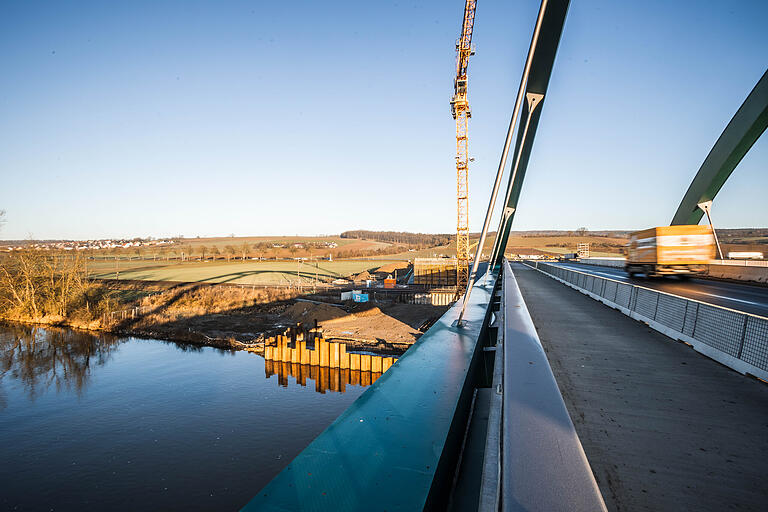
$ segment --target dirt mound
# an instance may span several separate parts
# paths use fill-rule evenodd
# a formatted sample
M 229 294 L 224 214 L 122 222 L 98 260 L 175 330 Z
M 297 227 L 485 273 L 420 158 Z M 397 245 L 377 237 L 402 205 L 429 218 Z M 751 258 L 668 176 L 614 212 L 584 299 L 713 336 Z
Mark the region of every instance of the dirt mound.
M 381 310 L 378 306 L 368 305 L 370 306 L 357 308 L 352 310 L 355 317 L 367 317 L 374 316 L 382 314 Z
M 320 322 L 343 317 L 349 314 L 341 308 L 327 304 L 316 304 L 304 302 L 298 302 L 286 308 L 284 315 L 294 322 L 300 322 L 306 324 L 312 323 L 316 320 Z
M 364 271 L 360 273 L 353 276 L 352 275 L 352 280 L 355 282 L 360 282 L 373 279 L 372 275 L 367 271 Z
M 402 262 L 395 262 L 384 265 L 375 270 L 377 272 L 384 273 L 388 273 L 388 274 L 392 273 L 396 270 L 407 269 L 410 264 L 404 261 Z

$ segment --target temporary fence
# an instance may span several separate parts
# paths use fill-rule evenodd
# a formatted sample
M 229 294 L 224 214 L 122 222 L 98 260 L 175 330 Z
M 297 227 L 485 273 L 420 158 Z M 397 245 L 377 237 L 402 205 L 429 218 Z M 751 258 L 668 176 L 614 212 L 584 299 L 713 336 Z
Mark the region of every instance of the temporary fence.
M 614 308 L 633 318 L 644 322 L 656 330 L 670 337 L 690 344 L 698 351 L 744 374 L 749 374 L 768 381 L 768 318 L 739 311 L 667 293 L 546 263 L 535 262 L 528 265 L 533 268 Z
M 103 321 L 106 323 L 115 322 L 115 321 L 119 322 L 128 319 L 133 319 L 141 316 L 151 311 L 156 306 L 138 306 L 130 309 L 108 312 L 103 315 Z

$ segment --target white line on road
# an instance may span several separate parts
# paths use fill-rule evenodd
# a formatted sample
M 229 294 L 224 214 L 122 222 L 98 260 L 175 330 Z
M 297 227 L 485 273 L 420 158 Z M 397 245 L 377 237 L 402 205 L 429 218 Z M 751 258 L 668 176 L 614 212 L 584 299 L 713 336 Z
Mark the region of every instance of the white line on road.
M 598 274 L 610 277 L 610 278 L 615 279 L 627 280 L 627 278 L 623 276 L 615 274 L 602 272 L 589 269 L 585 269 L 582 267 L 571 267 L 563 265 L 562 267 L 573 270 L 581 272 L 594 274 Z
M 764 303 L 745 300 L 728 297 L 704 292 L 694 291 L 694 293 L 715 297 L 727 300 L 732 301 L 749 304 L 762 306 L 766 305 Z

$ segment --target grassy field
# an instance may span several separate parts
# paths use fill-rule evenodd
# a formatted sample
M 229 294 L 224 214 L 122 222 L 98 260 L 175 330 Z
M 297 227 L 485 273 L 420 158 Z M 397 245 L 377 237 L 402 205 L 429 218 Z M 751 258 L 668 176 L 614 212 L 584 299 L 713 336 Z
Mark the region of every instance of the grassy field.
M 351 260 L 345 261 L 296 262 L 292 261 L 199 262 L 171 263 L 134 260 L 130 262 L 120 262 L 119 279 L 163 281 L 223 283 L 263 285 L 294 285 L 299 284 L 308 285 L 314 282 L 316 277 L 319 282 L 325 282 L 359 273 L 365 270 L 372 270 L 384 264 L 385 260 L 367 261 Z M 105 261 L 105 266 L 94 265 L 92 261 L 90 266 L 91 276 L 95 278 L 115 279 L 114 261 L 109 268 L 109 261 Z M 130 267 L 122 266 L 132 262 Z
M 240 258 L 245 247 L 248 256 L 266 257 L 282 259 L 295 257 L 326 256 L 331 255 L 335 258 L 345 255 L 354 257 L 353 252 L 382 250 L 392 246 L 392 244 L 369 240 L 346 239 L 335 236 L 323 237 L 279 236 L 277 237 L 227 237 L 182 239 L 174 244 L 166 246 L 147 246 L 139 248 L 134 247 L 121 249 L 116 253 L 112 250 L 100 250 L 92 252 L 97 258 L 113 256 L 118 253 L 121 257 L 146 258 L 156 257 L 162 259 L 167 256 L 178 259 L 183 251 L 186 258 L 201 258 L 201 248 L 205 248 L 207 258 L 215 255 L 219 259 L 225 259 L 228 247 L 233 249 L 232 256 Z M 291 248 L 295 243 L 304 247 Z M 325 244 L 336 244 L 338 247 L 329 247 Z
M 151 260 L 144 260 L 132 259 L 134 260 L 121 259 L 117 261 L 113 258 L 107 259 L 99 259 L 89 260 L 87 268 L 90 273 L 113 273 L 118 269 L 120 273 L 129 270 L 167 266 L 180 265 L 182 262 L 159 260 L 155 261 Z

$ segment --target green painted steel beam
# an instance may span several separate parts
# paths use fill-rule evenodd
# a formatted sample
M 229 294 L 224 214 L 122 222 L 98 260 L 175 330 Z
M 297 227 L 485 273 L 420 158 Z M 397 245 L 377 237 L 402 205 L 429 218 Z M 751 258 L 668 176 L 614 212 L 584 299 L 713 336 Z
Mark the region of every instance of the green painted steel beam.
M 492 253 L 492 263 L 495 273 L 500 269 L 525 176 L 544 102 L 569 6 L 569 0 L 544 0 L 546 4 L 538 40 L 532 59 L 531 67 L 525 90 L 526 100 L 522 108 L 505 201 L 502 212 L 502 217 Z
M 695 225 L 699 223 L 704 212 L 697 206 L 701 203 L 713 200 L 735 168 L 768 126 L 768 69 L 763 75 L 726 127 L 709 153 L 694 178 L 682 200 L 672 220 L 671 225 Z
M 244 507 L 243 511 L 288 511 L 307 512 L 379 510 L 446 510 L 474 391 L 481 373 L 482 341 L 495 282 L 481 283 L 477 282 L 466 311 L 465 326 L 459 329 L 456 324 L 460 303 L 454 305 L 383 375 Z

